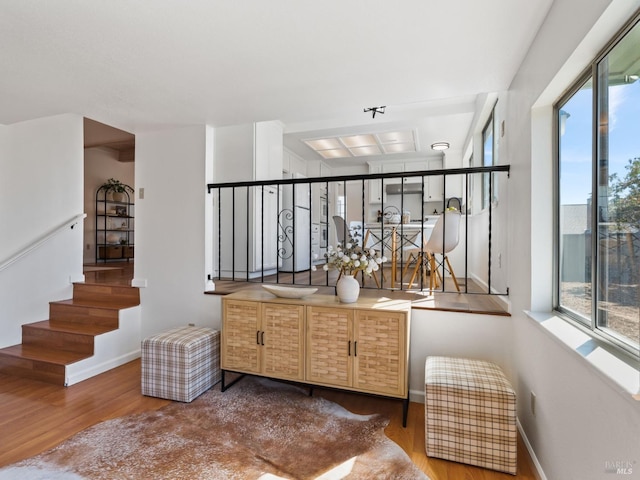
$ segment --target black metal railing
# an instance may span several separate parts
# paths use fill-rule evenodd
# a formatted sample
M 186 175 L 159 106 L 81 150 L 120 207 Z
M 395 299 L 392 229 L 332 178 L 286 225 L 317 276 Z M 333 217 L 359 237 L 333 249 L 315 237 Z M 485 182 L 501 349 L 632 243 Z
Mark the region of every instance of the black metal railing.
M 464 235 L 455 251 L 458 265 L 463 262 L 464 279 L 475 278 L 474 288 L 470 290 L 468 281 L 464 281 L 464 293 L 509 294 L 503 277 L 496 289 L 491 270 L 503 264 L 502 252 L 495 258 L 492 249 L 496 241 L 506 245 L 504 224 L 496 229 L 497 218 L 506 221 L 506 215 L 495 215 L 494 209 L 507 207 L 506 188 L 500 190 L 501 198 L 497 201 L 496 175 L 503 174 L 508 179 L 510 165 L 493 166 L 392 173 L 282 179 L 207 184 L 208 192 L 212 194 L 214 205 L 213 277 L 219 280 L 306 285 L 330 285 L 336 278 L 318 271 L 328 247 L 333 244 L 337 226 L 332 220 L 333 215 L 342 216 L 356 241 L 362 242 L 366 231 L 379 227 L 380 234 L 388 239 L 388 225 L 395 225 L 392 233 L 400 238 L 400 247 L 394 252 L 395 266 L 403 273 L 407 261 L 401 253 L 408 231 L 426 233 L 428 222 L 454 204 L 460 212 Z M 380 289 L 405 289 L 403 278 L 395 282 L 380 275 Z M 417 226 L 404 216 L 410 205 L 412 209 L 411 217 L 418 217 Z M 458 185 L 450 197 L 447 191 L 448 179 Z M 443 260 L 438 266 L 444 279 L 447 265 Z M 419 289 L 426 289 L 423 275 L 419 275 Z M 418 250 L 424 254 L 424 242 L 419 242 Z M 388 249 L 390 243 L 381 238 L 382 244 Z M 369 280 L 367 287 L 379 287 Z M 433 189 L 437 195 L 429 195 Z

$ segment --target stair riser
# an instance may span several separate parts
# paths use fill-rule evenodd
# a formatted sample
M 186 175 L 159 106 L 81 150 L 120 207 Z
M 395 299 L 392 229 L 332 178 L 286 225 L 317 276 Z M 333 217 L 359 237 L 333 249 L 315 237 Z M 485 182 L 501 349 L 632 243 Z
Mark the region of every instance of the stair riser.
M 0 354 L 0 373 L 24 378 L 28 378 L 62 386 L 65 386 L 65 367 L 60 365 L 53 364 L 41 361 L 27 359 Z
M 57 320 L 87 324 L 104 326 L 116 329 L 119 325 L 119 311 L 117 310 L 88 307 L 65 304 L 50 303 L 50 320 L 54 321 Z
M 33 328 L 28 325 L 23 325 L 22 330 L 22 344 L 45 347 L 54 350 L 61 350 L 92 355 L 94 352 L 94 336 L 77 334 L 66 332 L 62 332 Z
M 80 301 L 103 301 L 107 298 L 115 303 L 120 302 L 125 304 L 136 305 L 140 303 L 139 289 L 135 287 L 109 285 L 89 284 L 75 283 L 74 287 L 73 299 Z

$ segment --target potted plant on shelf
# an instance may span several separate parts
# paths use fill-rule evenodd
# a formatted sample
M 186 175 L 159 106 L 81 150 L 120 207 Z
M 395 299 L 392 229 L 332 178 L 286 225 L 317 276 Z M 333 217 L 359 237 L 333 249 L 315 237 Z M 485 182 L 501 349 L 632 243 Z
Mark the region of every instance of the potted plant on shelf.
M 113 178 L 109 178 L 100 188 L 104 188 L 107 195 L 110 191 L 112 193 L 112 197 L 114 201 L 120 202 L 124 201 L 124 194 L 127 190 L 129 193 L 133 193 L 134 191 L 132 187 L 119 181 L 119 180 Z

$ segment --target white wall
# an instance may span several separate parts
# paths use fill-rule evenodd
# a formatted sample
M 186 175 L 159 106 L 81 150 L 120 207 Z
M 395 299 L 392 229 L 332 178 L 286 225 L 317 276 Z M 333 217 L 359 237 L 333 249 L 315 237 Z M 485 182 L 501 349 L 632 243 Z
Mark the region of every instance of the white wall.
M 83 121 L 80 115 L 60 115 L 5 126 L 0 129 L 0 222 L 2 226 L 2 239 L 0 243 L 0 263 L 83 212 Z M 21 324 L 48 319 L 48 302 L 71 297 L 70 277 L 76 279 L 82 276 L 82 224 L 72 228 L 66 228 L 50 240 L 0 273 L 0 347 L 21 343 Z
M 118 152 L 112 149 L 96 147 L 84 149 L 84 210 L 87 215 L 84 225 L 84 263 L 95 263 L 95 210 L 96 190 L 110 178 L 114 178 L 134 188 L 134 162 L 120 162 Z M 135 196 L 131 194 L 131 201 Z
M 410 396 L 412 401 L 424 402 L 424 387 L 425 379 L 424 370 L 426 357 L 435 355 L 456 356 L 491 361 L 499 365 L 510 379 L 515 383 L 515 375 L 511 365 L 512 345 L 512 318 L 508 316 L 499 316 L 413 309 L 411 315 L 410 383 Z
M 514 368 L 517 373 L 518 416 L 547 477 L 551 479 L 601 479 L 606 477 L 605 461 L 635 461 L 634 473 L 624 478 L 640 478 L 640 404 L 604 378 L 580 356 L 557 341 L 523 313 L 527 308 L 547 310 L 551 307 L 552 263 L 552 183 L 551 104 L 580 72 L 640 4 L 637 0 L 596 0 L 589 2 L 565 0 L 553 3 L 547 19 L 512 84 L 508 95 L 501 96 L 500 102 L 506 102 L 506 140 L 509 152 L 507 161 L 512 165 L 509 187 L 509 272 L 514 334 Z M 532 414 L 529 400 L 531 391 L 536 393 L 536 415 Z M 592 28 L 604 11 L 604 19 Z M 551 84 L 554 90 L 544 92 Z
M 205 251 L 211 248 L 206 239 L 211 230 L 205 225 L 212 220 L 206 217 L 207 205 L 211 200 L 206 190 L 206 180 L 210 174 L 213 135 L 209 126 L 195 126 L 162 131 L 136 134 L 136 185 L 136 252 L 134 280 L 138 285 L 148 285 L 141 289 L 142 313 L 142 336 L 145 337 L 171 327 L 193 323 L 200 326 L 219 327 L 219 309 L 215 309 L 216 301 L 215 296 L 203 294 L 208 270 Z M 144 188 L 145 194 L 144 199 L 139 199 L 139 188 Z

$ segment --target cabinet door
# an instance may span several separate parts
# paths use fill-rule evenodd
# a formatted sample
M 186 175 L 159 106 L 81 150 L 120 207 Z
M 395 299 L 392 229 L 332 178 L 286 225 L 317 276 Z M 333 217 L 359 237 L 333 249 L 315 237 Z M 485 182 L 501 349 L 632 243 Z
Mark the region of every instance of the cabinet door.
M 265 302 L 262 306 L 260 341 L 262 348 L 262 373 L 269 377 L 293 380 L 304 380 L 304 306 L 300 305 L 270 304 Z
M 406 342 L 407 321 L 405 312 L 389 312 L 370 310 L 359 310 L 355 312 L 353 337 L 356 343 L 354 361 L 354 378 L 353 387 L 358 390 L 400 397 L 405 397 L 407 392 L 407 347 Z
M 425 196 L 424 201 L 437 201 L 442 202 L 444 198 L 444 180 L 443 176 L 439 175 L 433 176 L 428 176 L 428 188 L 425 189 Z M 442 169 L 442 160 L 433 160 L 429 162 L 429 169 L 432 170 Z
M 367 180 L 369 192 L 369 203 L 381 203 L 383 200 L 383 196 L 382 183 L 380 179 Z M 369 173 L 373 174 L 375 173 L 377 174 L 382 172 L 381 165 L 370 165 L 369 169 Z
M 252 373 L 259 373 L 261 368 L 259 355 L 260 351 L 258 325 L 260 309 L 260 303 L 251 301 L 229 300 L 223 299 L 223 312 L 221 342 L 221 369 Z
M 310 382 L 332 386 L 350 387 L 352 383 L 352 361 L 353 343 L 351 339 L 352 334 L 353 310 L 349 309 L 322 307 L 307 307 L 306 344 L 306 380 Z

